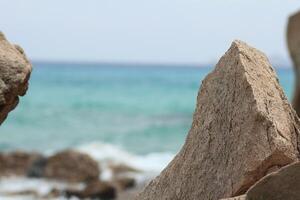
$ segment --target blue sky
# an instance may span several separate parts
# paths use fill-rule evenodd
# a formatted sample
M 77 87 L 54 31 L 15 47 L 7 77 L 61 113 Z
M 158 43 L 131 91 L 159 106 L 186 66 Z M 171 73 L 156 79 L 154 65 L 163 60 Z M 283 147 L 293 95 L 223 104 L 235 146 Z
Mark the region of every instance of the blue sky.
M 273 60 L 288 60 L 288 56 L 285 43 L 285 29 L 288 16 L 300 8 L 300 2 L 296 0 L 222 0 L 120 0 L 4 0 L 0 0 L 0 27 L 10 41 L 20 44 L 26 51 L 29 57 L 33 60 L 82 61 L 171 63 L 208 63 L 215 62 L 228 48 L 232 40 L 237 39 L 243 40 L 267 53 Z

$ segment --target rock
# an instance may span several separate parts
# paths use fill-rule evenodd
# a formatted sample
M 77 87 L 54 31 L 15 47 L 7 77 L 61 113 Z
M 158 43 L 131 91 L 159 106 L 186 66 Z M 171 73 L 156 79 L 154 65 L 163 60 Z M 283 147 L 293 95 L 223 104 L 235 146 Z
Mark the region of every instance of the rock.
M 81 191 L 79 190 L 72 190 L 66 191 L 66 196 L 67 198 L 74 197 L 82 198 L 99 199 L 115 199 L 117 195 L 116 190 L 112 185 L 106 182 L 94 181 L 93 181 L 88 184 L 87 185 L 85 189 Z
M 204 79 L 198 95 L 196 108 L 193 118 L 193 122 L 185 143 L 182 149 L 158 177 L 151 181 L 147 187 L 134 199 L 139 200 L 181 200 L 202 199 L 213 200 L 241 195 L 247 191 L 249 187 L 265 175 L 272 166 L 284 166 L 298 159 L 299 155 L 298 139 L 300 123 L 297 115 L 290 105 L 281 88 L 275 73 L 266 56 L 261 52 L 240 41 L 234 41 L 230 48 L 220 60 L 213 71 Z
M 3 194 L 6 196 L 30 196 L 36 198 L 40 197 L 39 196 L 38 192 L 34 190 L 22 190 L 24 191 L 11 192 L 7 192 Z
M 246 195 L 240 195 L 242 196 L 235 197 L 223 199 L 220 200 L 246 200 Z
M 28 82 L 32 68 L 30 63 L 26 57 L 22 48 L 16 45 L 13 45 L 8 42 L 3 34 L 0 31 L 0 126 L 7 116 L 9 112 L 15 108 L 19 101 L 19 96 L 24 96 L 28 87 Z
M 137 173 L 141 172 L 141 171 L 132 167 L 128 166 L 124 164 L 111 164 L 108 166 L 114 176 L 117 176 L 121 174 L 132 173 Z
M 41 157 L 42 156 L 36 153 L 15 152 L 10 152 L 12 153 L 0 153 L 0 176 L 10 176 L 14 175 L 21 176 L 25 176 L 30 168 L 33 162 Z
M 105 182 L 95 181 L 91 183 L 87 185 L 87 186 L 83 192 L 83 197 L 86 198 L 97 198 L 112 199 L 116 198 L 116 189 L 110 184 Z
M 98 180 L 100 173 L 99 167 L 97 162 L 92 159 L 88 154 L 80 153 L 75 151 L 67 150 L 68 151 L 63 151 L 56 154 L 48 158 L 44 171 L 44 176 L 48 178 L 72 182 L 86 182 L 94 180 Z
M 55 188 L 51 189 L 49 193 L 43 196 L 43 199 L 55 199 L 63 195 L 61 190 L 57 189 L 58 188 Z
M 82 190 L 68 189 L 64 191 L 65 196 L 69 199 L 70 198 L 75 197 L 80 198 L 84 198 L 82 192 Z
M 120 177 L 116 178 L 113 182 L 117 189 L 118 188 L 120 190 L 124 190 L 135 187 L 136 183 L 135 179 L 134 178 L 126 177 Z
M 28 168 L 27 176 L 33 178 L 40 178 L 44 176 L 45 172 L 45 168 L 47 164 L 47 158 L 41 156 L 41 157 L 37 159 L 33 162 L 32 163 L 29 169 Z
M 299 12 L 291 16 L 290 17 L 288 22 L 287 33 L 287 41 L 289 52 L 293 62 L 295 71 L 295 88 L 293 100 L 293 106 L 299 117 L 300 115 L 300 12 Z
M 136 195 L 142 191 L 146 184 L 148 184 L 149 180 L 145 179 L 146 180 L 136 182 L 135 186 L 132 188 L 131 188 L 124 190 L 118 190 L 117 200 L 133 200 L 136 196 Z
M 279 170 L 268 175 L 263 178 L 248 190 L 246 200 L 295 200 L 300 198 L 300 162 L 297 162 L 284 167 Z

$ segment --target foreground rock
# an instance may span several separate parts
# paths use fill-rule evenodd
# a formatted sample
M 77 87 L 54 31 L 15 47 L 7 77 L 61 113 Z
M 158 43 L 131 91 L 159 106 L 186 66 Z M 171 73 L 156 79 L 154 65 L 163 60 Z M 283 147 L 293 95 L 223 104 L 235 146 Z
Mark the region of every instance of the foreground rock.
M 25 94 L 28 87 L 28 81 L 30 76 L 31 70 L 31 65 L 25 55 L 23 50 L 18 46 L 10 44 L 6 39 L 4 35 L 0 31 L 0 126 L 7 116 L 9 112 L 15 108 L 19 101 L 19 96 L 23 96 Z
M 12 153 L 0 153 L 0 176 L 25 176 L 31 167 L 34 162 L 42 157 L 41 155 L 34 153 L 14 152 L 10 152 Z
M 268 200 L 295 200 L 300 198 L 300 162 L 298 162 L 284 167 L 278 171 L 270 174 L 265 177 L 258 182 L 252 187 L 251 187 L 247 193 L 246 200 L 261 200 L 259 199 Z
M 44 171 L 43 176 L 48 178 L 72 182 L 86 182 L 99 179 L 100 172 L 99 167 L 97 162 L 92 159 L 89 155 L 69 150 L 60 152 L 48 158 L 46 162 Z
M 293 105 L 295 109 L 299 116 L 300 116 L 300 11 L 289 18 L 288 26 L 287 31 L 287 41 L 289 52 L 294 64 L 294 66 L 296 77 L 295 90 L 294 92 Z
M 162 173 L 147 186 L 135 199 L 140 200 L 176 200 L 209 199 L 213 200 L 236 196 L 243 194 L 256 182 L 275 166 L 282 167 L 296 160 L 299 156 L 298 148 L 299 120 L 295 112 L 291 107 L 280 86 L 275 73 L 264 54 L 240 41 L 234 41 L 231 47 L 221 59 L 213 72 L 208 75 L 202 83 L 198 96 L 196 109 L 193 120 L 192 126 L 182 150 L 178 154 Z

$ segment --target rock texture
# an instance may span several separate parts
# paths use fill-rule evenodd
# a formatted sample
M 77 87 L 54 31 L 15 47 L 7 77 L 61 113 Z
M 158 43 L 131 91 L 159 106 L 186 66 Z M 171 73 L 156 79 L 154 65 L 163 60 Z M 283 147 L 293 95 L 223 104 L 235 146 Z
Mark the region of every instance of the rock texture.
M 240 41 L 234 41 L 230 48 L 220 60 L 213 72 L 208 75 L 203 82 L 198 95 L 196 109 L 194 114 L 192 126 L 185 143 L 181 150 L 163 172 L 156 178 L 137 196 L 135 200 L 194 200 L 198 199 L 209 200 L 215 200 L 244 194 L 252 185 L 266 174 L 274 166 L 282 167 L 298 159 L 299 155 L 298 137 L 300 125 L 298 117 L 288 102 L 279 84 L 275 73 L 266 56 L 261 52 Z
M 287 30 L 287 41 L 289 52 L 294 64 L 294 70 L 296 75 L 296 79 L 294 95 L 293 100 L 293 106 L 299 117 L 300 115 L 300 12 L 298 12 L 290 17 L 289 20 Z
M 297 162 L 282 168 L 278 171 L 270 174 L 263 178 L 252 187 L 248 190 L 246 200 L 293 200 L 300 199 L 300 162 Z
M 19 101 L 19 96 L 23 96 L 25 94 L 28 87 L 28 82 L 32 68 L 30 63 L 26 57 L 22 48 L 16 45 L 13 45 L 8 42 L 3 34 L 0 31 L 0 126 L 7 116 L 9 112 L 15 108 Z
M 92 159 L 89 155 L 69 150 L 65 151 L 62 151 L 48 158 L 45 165 L 43 176 L 48 178 L 72 182 L 86 182 L 99 179 L 100 172 L 99 167 L 97 162 Z

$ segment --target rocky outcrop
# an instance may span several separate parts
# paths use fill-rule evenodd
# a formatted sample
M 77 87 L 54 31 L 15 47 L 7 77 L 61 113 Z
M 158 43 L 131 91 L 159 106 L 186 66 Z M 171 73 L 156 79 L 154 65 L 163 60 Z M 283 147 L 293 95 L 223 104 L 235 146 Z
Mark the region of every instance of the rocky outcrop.
M 99 178 L 100 172 L 99 167 L 97 162 L 92 159 L 88 154 L 80 153 L 75 151 L 67 150 L 68 151 L 63 151 L 56 154 L 48 158 L 45 165 L 43 176 L 47 178 L 66 181 L 73 182 L 86 182 L 100 179 Z
M 32 68 L 30 63 L 26 57 L 24 52 L 20 46 L 10 44 L 6 39 L 4 35 L 0 31 L 0 126 L 7 116 L 9 112 L 15 108 L 19 101 L 19 96 L 23 96 L 25 94 L 28 87 L 28 82 Z
M 298 12 L 290 17 L 289 20 L 287 30 L 287 42 L 290 55 L 293 61 L 296 81 L 295 82 L 295 88 L 293 100 L 293 106 L 296 111 L 300 117 L 300 12 Z
M 15 152 L 12 152 L 8 153 L 0 153 L 0 176 L 26 176 L 26 175 L 28 171 L 31 167 L 34 162 L 42 157 L 41 155 L 35 153 Z
M 135 200 L 181 200 L 202 199 L 213 200 L 241 195 L 245 193 L 254 183 L 267 174 L 269 170 L 276 166 L 280 168 L 298 159 L 299 155 L 298 137 L 300 125 L 298 117 L 288 102 L 278 82 L 276 75 L 267 58 L 263 53 L 240 41 L 234 41 L 230 48 L 220 60 L 213 71 L 204 79 L 198 95 L 196 108 L 191 129 L 183 147 L 173 160 L 160 175 L 156 178 L 137 196 Z

